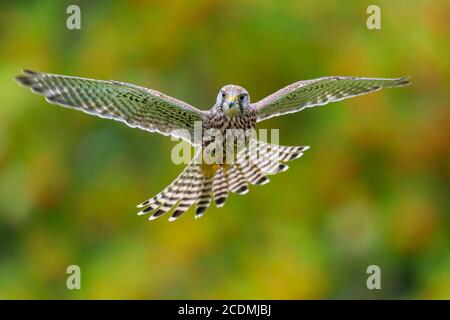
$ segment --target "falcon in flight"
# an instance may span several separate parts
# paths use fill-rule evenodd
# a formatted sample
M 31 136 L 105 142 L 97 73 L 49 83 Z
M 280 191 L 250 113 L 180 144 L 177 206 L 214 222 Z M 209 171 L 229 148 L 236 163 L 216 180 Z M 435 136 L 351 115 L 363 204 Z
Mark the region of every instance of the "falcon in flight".
M 75 109 L 104 118 L 117 120 L 141 129 L 181 138 L 195 145 L 205 148 L 217 140 L 206 141 L 194 139 L 196 124 L 200 124 L 202 135 L 206 130 L 215 129 L 225 136 L 228 130 L 253 130 L 258 122 L 274 117 L 369 93 L 384 88 L 401 86 L 409 84 L 408 78 L 376 78 L 331 76 L 296 82 L 274 93 L 255 103 L 251 103 L 248 91 L 240 86 L 226 85 L 219 92 L 215 103 L 210 110 L 200 110 L 186 103 L 151 89 L 123 82 L 98 80 L 23 70 L 23 74 L 15 77 L 19 83 L 30 88 L 34 92 L 45 97 L 48 102 L 62 106 Z M 202 216 L 213 200 L 218 207 L 223 206 L 230 192 L 241 194 L 248 193 L 248 184 L 261 185 L 270 181 L 267 176 L 287 170 L 288 166 L 284 162 L 299 158 L 309 147 L 305 146 L 280 146 L 252 139 L 243 149 L 255 148 L 258 154 L 258 158 L 236 150 L 234 161 L 205 163 L 198 160 L 198 153 L 175 180 L 158 194 L 137 206 L 141 209 L 138 215 L 149 214 L 149 220 L 153 220 L 167 212 L 172 211 L 169 221 L 176 220 L 193 205 L 196 209 L 195 218 Z M 243 156 L 246 161 L 236 161 Z M 231 143 L 235 147 L 236 141 Z

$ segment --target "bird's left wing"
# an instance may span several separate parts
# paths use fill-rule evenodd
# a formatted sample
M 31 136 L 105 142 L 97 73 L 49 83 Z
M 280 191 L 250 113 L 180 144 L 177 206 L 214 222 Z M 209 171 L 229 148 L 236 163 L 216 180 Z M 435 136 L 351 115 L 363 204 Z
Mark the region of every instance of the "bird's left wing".
M 182 138 L 192 143 L 194 138 L 194 123 L 198 121 L 203 122 L 206 118 L 206 113 L 184 102 L 150 89 L 122 82 L 114 81 L 97 80 L 59 75 L 23 70 L 24 74 L 16 77 L 17 81 L 26 86 L 31 88 L 33 92 L 44 96 L 48 102 L 75 109 L 104 118 L 117 120 L 125 123 L 131 127 L 137 127 L 151 132 L 155 131 L 165 135 L 169 135 Z
M 300 111 L 306 108 L 323 105 L 328 103 L 333 102 L 379 90 L 382 88 L 402 86 L 410 83 L 407 78 L 373 78 L 332 76 L 296 82 L 251 105 L 253 109 L 257 112 L 258 122 L 276 116 Z

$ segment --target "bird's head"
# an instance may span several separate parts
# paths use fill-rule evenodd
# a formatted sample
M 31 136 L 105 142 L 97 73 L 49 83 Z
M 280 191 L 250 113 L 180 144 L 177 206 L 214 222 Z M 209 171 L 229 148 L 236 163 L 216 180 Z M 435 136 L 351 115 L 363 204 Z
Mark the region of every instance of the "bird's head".
M 225 114 L 230 116 L 242 114 L 246 112 L 249 108 L 250 104 L 250 98 L 247 90 L 239 86 L 233 85 L 225 85 L 219 92 L 217 97 L 216 106 L 219 110 Z

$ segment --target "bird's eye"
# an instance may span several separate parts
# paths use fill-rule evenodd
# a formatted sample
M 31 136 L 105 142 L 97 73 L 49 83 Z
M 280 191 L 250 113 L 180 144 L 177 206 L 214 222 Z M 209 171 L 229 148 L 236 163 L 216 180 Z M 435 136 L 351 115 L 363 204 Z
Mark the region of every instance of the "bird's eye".
M 225 98 L 226 96 L 226 95 L 223 91 L 221 94 L 222 98 Z
M 241 102 L 242 101 L 243 101 L 245 97 L 245 96 L 243 93 L 242 96 L 241 94 L 239 98 Z

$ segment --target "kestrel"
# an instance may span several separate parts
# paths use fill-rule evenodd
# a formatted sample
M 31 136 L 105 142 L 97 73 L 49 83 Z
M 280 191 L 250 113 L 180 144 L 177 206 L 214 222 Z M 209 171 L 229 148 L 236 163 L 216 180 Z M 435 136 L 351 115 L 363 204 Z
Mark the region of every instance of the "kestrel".
M 258 122 L 278 116 L 376 91 L 382 88 L 403 86 L 409 84 L 408 78 L 376 78 L 331 76 L 296 82 L 274 93 L 255 103 L 251 103 L 248 91 L 238 85 L 226 85 L 219 92 L 215 103 L 209 111 L 200 110 L 184 102 L 150 89 L 123 82 L 90 79 L 23 70 L 23 74 L 16 77 L 17 81 L 23 85 L 30 87 L 32 91 L 45 97 L 48 102 L 75 109 L 104 118 L 125 122 L 128 126 L 181 138 L 204 148 L 216 141 L 194 140 L 196 124 L 200 124 L 202 134 L 211 129 L 215 129 L 225 136 L 228 129 L 241 130 L 253 130 Z M 169 221 L 176 220 L 194 204 L 196 208 L 195 215 L 196 219 L 204 214 L 213 199 L 217 207 L 223 206 L 230 191 L 239 194 L 248 193 L 248 184 L 261 185 L 270 181 L 267 176 L 287 170 L 286 162 L 300 157 L 310 147 L 304 146 L 279 146 L 261 141 L 255 140 L 245 145 L 244 151 L 252 147 L 258 152 L 258 158 L 238 150 L 232 162 L 219 161 L 212 163 L 199 162 L 197 154 L 175 180 L 158 194 L 137 206 L 142 209 L 138 214 L 149 214 L 150 221 L 172 210 Z M 244 157 L 246 161 L 237 161 L 239 157 Z M 226 143 L 226 139 L 218 144 Z M 237 143 L 233 139 L 232 146 Z

